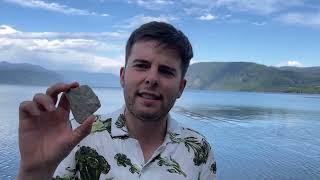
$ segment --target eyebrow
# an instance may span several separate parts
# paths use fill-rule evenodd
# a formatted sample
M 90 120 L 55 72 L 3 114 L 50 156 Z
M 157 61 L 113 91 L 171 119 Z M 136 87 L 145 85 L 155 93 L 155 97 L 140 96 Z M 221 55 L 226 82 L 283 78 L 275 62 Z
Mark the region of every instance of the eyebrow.
M 142 59 L 136 59 L 132 62 L 135 63 L 151 63 L 149 61 Z
M 172 68 L 168 66 L 164 65 L 160 65 L 160 68 L 163 68 L 168 70 L 174 73 L 175 75 L 176 73 L 176 69 L 174 68 Z
M 172 68 L 166 65 L 159 65 L 160 68 L 168 70 L 174 73 L 175 75 L 177 71 L 175 68 Z M 134 59 L 132 63 L 134 64 L 137 63 L 141 63 L 150 64 L 150 62 L 146 60 L 142 59 Z

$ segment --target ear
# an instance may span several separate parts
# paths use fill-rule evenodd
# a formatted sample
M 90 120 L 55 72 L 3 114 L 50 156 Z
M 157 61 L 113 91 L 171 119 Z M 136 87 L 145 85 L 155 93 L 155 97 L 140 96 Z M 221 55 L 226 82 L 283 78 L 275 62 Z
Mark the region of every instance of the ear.
M 177 93 L 179 93 L 177 98 L 180 98 L 185 88 L 187 82 L 186 79 L 182 79 L 180 83 L 179 90 L 179 92 Z
M 120 72 L 120 83 L 122 87 L 123 89 L 124 87 L 124 81 L 125 71 L 125 67 L 121 67 Z

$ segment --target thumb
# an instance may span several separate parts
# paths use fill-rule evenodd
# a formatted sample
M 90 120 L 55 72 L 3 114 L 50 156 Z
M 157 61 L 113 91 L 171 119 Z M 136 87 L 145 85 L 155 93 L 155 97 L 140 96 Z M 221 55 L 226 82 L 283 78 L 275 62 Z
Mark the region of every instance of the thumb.
M 91 115 L 78 127 L 73 131 L 72 136 L 72 140 L 71 145 L 72 143 L 73 147 L 75 146 L 83 139 L 88 135 L 90 134 L 92 125 L 95 121 L 96 117 L 93 115 Z

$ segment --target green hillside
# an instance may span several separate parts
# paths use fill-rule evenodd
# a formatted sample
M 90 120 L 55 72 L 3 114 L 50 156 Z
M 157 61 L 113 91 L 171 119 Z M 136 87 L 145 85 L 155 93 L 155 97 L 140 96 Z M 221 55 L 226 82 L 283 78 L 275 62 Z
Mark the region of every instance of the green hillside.
M 43 68 L 40 66 L 28 64 L 26 63 L 14 64 L 3 61 L 4 62 L 0 62 L 0 84 L 13 84 L 34 85 L 49 85 L 57 82 L 62 80 L 62 76 L 53 71 L 48 70 Z
M 202 62 L 200 63 L 192 64 L 187 72 L 186 79 L 188 80 L 187 87 L 195 89 L 221 90 L 244 91 L 278 92 L 315 93 L 320 93 L 320 76 L 314 71 L 309 72 L 301 69 L 298 71 L 291 70 L 290 68 L 284 69 L 247 62 Z
M 54 84 L 58 82 L 68 82 L 77 81 L 81 84 L 86 84 L 93 87 L 120 87 L 119 77 L 113 74 L 109 73 L 93 73 L 77 71 L 54 71 L 46 69 L 40 66 L 26 63 L 9 63 L 4 61 L 0 63 L 0 84 L 9 84 L 32 85 L 50 85 Z

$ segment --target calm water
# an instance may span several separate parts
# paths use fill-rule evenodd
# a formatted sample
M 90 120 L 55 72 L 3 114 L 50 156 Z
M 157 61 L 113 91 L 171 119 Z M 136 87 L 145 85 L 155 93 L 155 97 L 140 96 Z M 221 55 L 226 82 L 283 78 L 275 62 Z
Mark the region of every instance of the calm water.
M 219 180 L 255 180 L 266 179 L 270 180 L 279 179 L 316 180 L 320 179 L 320 95 L 312 95 L 277 94 L 257 93 L 218 92 L 202 91 L 193 91 L 189 90 L 178 100 L 176 105 L 173 109 L 173 116 L 186 126 L 196 129 L 205 135 L 213 147 L 216 156 Z M 19 158 L 17 141 L 18 107 L 20 102 L 24 100 L 31 100 L 34 93 L 45 91 L 46 87 L 18 86 L 0 85 L 0 180 L 14 179 L 19 165 Z M 123 101 L 121 89 L 115 88 L 94 89 L 102 102 L 102 106 L 99 110 L 100 113 L 109 112 L 116 109 L 122 105 Z

